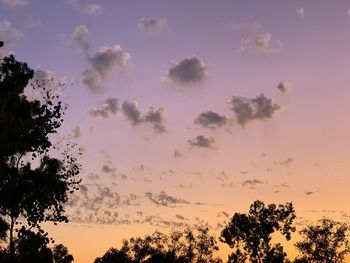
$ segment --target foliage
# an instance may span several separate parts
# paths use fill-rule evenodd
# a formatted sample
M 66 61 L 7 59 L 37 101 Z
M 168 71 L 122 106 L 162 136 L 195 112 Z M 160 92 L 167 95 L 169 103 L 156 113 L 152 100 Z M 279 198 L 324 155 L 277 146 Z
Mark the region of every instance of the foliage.
M 263 202 L 256 200 L 251 206 L 248 214 L 235 213 L 226 227 L 222 230 L 221 237 L 221 241 L 228 244 L 234 251 L 229 257 L 229 262 L 244 262 L 248 259 L 253 263 L 283 262 L 287 261 L 285 252 L 280 244 L 271 244 L 272 234 L 275 232 L 280 232 L 287 240 L 291 240 L 291 233 L 295 231 L 295 227 L 292 224 L 296 216 L 292 203 L 287 203 L 283 205 L 276 206 L 275 204 L 269 204 L 267 207 Z
M 18 62 L 12 55 L 5 58 L 0 66 L 0 163 L 0 216 L 8 223 L 10 232 L 10 251 L 14 256 L 14 235 L 15 225 L 26 222 L 27 228 L 39 227 L 41 223 L 46 221 L 59 222 L 67 221 L 64 211 L 63 204 L 68 201 L 68 193 L 77 189 L 77 184 L 81 181 L 77 178 L 80 168 L 77 159 L 66 152 L 62 152 L 63 157 L 59 159 L 50 157 L 53 147 L 49 137 L 50 134 L 56 133 L 62 122 L 62 116 L 65 109 L 58 97 L 48 87 L 48 79 L 41 82 L 31 83 L 31 87 L 41 93 L 42 97 L 38 100 L 30 100 L 23 93 L 29 82 L 33 77 L 34 72 L 26 63 Z
M 309 225 L 299 232 L 303 236 L 304 240 L 296 243 L 296 247 L 301 253 L 301 259 L 311 263 L 338 263 L 343 262 L 346 255 L 350 252 L 350 248 L 348 239 L 349 225 L 345 223 L 342 223 L 331 220 L 332 219 L 322 218 L 317 225 Z
M 67 248 L 62 244 L 59 244 L 54 246 L 53 251 L 52 249 L 54 263 L 70 263 L 74 261 L 74 259 L 72 255 L 70 254 L 69 253 Z
M 151 235 L 147 235 L 143 238 L 139 237 L 128 240 L 124 240 L 122 248 L 120 250 L 112 248 L 106 252 L 104 256 L 100 258 L 96 258 L 95 263 L 130 262 L 158 263 L 162 262 L 177 263 L 189 263 L 193 262 L 202 263 L 216 263 L 223 262 L 218 258 L 214 257 L 213 253 L 218 250 L 215 237 L 211 236 L 209 233 L 209 228 L 205 226 L 198 226 L 195 230 L 187 228 L 186 230 L 180 231 L 174 231 L 168 235 L 156 231 Z

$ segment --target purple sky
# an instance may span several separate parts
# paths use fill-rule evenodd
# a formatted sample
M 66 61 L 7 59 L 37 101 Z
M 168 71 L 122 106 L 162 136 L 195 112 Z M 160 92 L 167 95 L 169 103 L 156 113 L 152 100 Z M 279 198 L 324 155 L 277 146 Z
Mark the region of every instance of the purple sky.
M 18 59 L 26 62 L 37 71 L 36 78 L 51 77 L 67 84 L 62 93 L 63 100 L 69 104 L 63 127 L 57 139 L 67 138 L 80 144 L 84 150 L 81 191 L 75 195 L 66 210 L 72 220 L 67 226 L 48 227 L 54 237 L 67 245 L 78 263 L 90 261 L 129 235 L 138 235 L 159 228 L 166 231 L 176 226 L 198 223 L 201 218 L 219 231 L 217 223 L 224 224 L 223 212 L 246 211 L 252 201 L 259 199 L 266 202 L 284 203 L 291 200 L 295 203 L 300 223 L 330 214 L 342 221 L 350 216 L 348 191 L 350 166 L 349 113 L 350 3 L 342 1 L 281 1 L 110 1 L 104 0 L 92 2 L 80 0 L 54 1 L 24 0 L 0 0 L 0 39 L 7 44 L 0 52 L 1 57 L 13 51 Z

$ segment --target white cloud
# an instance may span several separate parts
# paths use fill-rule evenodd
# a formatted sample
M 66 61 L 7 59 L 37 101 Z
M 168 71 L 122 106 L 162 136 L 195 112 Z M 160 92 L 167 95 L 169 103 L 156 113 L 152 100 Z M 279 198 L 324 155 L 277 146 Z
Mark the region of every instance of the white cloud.
M 1 58 L 10 54 L 14 52 L 12 50 L 15 41 L 23 37 L 23 36 L 22 32 L 15 28 L 10 21 L 3 19 L 5 20 L 0 21 L 0 40 L 4 42 L 4 46 L 0 48 L 0 58 Z
M 143 31 L 146 35 L 151 36 L 157 36 L 164 32 L 168 27 L 167 20 L 164 18 L 153 18 L 149 19 L 143 19 L 138 23 L 138 27 L 139 27 L 141 31 Z
M 240 46 L 242 51 L 244 52 L 255 53 L 259 53 L 270 54 L 275 53 L 280 51 L 283 45 L 281 41 L 276 41 L 276 44 L 273 48 L 271 45 L 271 41 L 272 35 L 268 32 L 264 32 L 266 33 L 262 33 L 257 36 L 249 38 L 242 38 L 240 42 Z
M 92 3 L 90 3 L 86 5 L 82 10 L 83 13 L 86 14 L 90 15 L 95 16 L 103 14 L 104 10 L 104 8 L 100 5 Z
M 79 46 L 86 55 L 88 55 L 88 52 L 90 48 L 90 45 L 88 39 L 90 34 L 88 28 L 84 25 L 79 25 L 75 27 L 73 32 L 71 35 L 71 39 L 79 45 Z
M 304 17 L 305 13 L 305 12 L 304 8 L 300 7 L 301 8 L 296 8 L 296 14 L 300 17 Z
M 75 9 L 84 14 L 92 16 L 95 16 L 103 14 L 104 10 L 104 9 L 101 5 L 94 3 L 89 3 L 85 5 L 84 5 L 79 1 L 81 0 L 67 0 L 67 3 L 74 9 Z
M 130 54 L 126 52 L 122 49 L 120 45 L 114 45 L 110 47 L 104 46 L 100 47 L 99 51 L 95 53 L 92 57 L 89 58 L 89 62 L 92 68 L 89 68 L 83 72 L 83 82 L 88 88 L 92 90 L 97 91 L 102 89 L 102 81 L 109 75 L 113 72 L 113 70 L 119 67 L 124 67 L 127 63 L 130 58 Z

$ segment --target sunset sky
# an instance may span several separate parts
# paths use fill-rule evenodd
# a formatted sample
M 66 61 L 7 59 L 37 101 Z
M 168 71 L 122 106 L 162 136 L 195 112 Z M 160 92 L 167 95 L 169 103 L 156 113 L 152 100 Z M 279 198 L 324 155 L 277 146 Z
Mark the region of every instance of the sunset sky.
M 69 140 L 78 143 L 83 150 L 80 192 L 75 193 L 66 209 L 71 223 L 55 226 L 48 224 L 46 228 L 55 241 L 66 245 L 77 263 L 91 262 L 112 246 L 119 246 L 122 238 L 149 233 L 157 229 L 166 232 L 178 227 L 208 222 L 214 233 L 219 233 L 229 218 L 236 211 L 246 212 L 253 201 L 258 199 L 268 203 L 294 202 L 298 218 L 298 227 L 327 215 L 342 221 L 350 219 L 349 173 L 350 169 L 350 102 L 350 1 L 263 1 L 151 0 L 147 1 L 125 0 L 69 0 L 51 1 L 29 0 L 0 0 L 0 39 L 6 43 L 0 50 L 0 57 L 12 53 L 36 70 L 35 79 L 52 78 L 66 84 L 62 92 L 62 100 L 69 104 L 62 129 L 53 139 L 57 141 Z

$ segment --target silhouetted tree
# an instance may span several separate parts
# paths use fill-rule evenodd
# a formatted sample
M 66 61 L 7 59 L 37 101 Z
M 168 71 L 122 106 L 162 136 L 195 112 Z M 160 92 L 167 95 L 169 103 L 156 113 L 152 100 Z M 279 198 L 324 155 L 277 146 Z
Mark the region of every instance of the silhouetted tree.
M 266 207 L 262 201 L 255 201 L 251 206 L 248 214 L 235 213 L 228 224 L 223 230 L 221 234 L 221 241 L 228 244 L 228 245 L 235 250 L 229 257 L 228 262 L 244 262 L 249 258 L 249 262 L 256 263 L 287 262 L 286 254 L 280 244 L 271 244 L 271 235 L 275 232 L 280 232 L 289 241 L 291 237 L 291 233 L 295 231 L 295 228 L 292 224 L 296 216 L 292 203 L 287 203 L 283 205 L 276 206 L 275 204 L 270 204 Z
M 17 243 L 16 256 L 16 263 L 53 263 L 52 254 L 51 249 L 47 245 L 50 241 L 46 233 L 42 230 L 38 232 L 34 232 L 30 230 L 26 230 L 23 226 L 19 231 Z
M 349 233 L 349 225 L 345 223 L 336 222 L 331 219 L 324 218 L 318 221 L 320 222 L 316 225 L 311 225 L 304 228 L 300 233 L 304 239 L 301 241 L 296 243 L 296 248 L 301 252 L 301 256 L 298 260 L 311 263 L 339 263 L 344 262 L 344 258 L 350 251 L 349 242 L 347 238 Z
M 213 253 L 218 250 L 216 239 L 209 234 L 209 228 L 205 226 L 198 226 L 195 230 L 189 228 L 182 231 L 174 231 L 169 235 L 164 234 L 157 231 L 151 235 L 147 235 L 143 238 L 139 237 L 123 241 L 123 245 L 120 250 L 113 248 L 107 251 L 105 255 L 100 258 L 96 258 L 95 263 L 135 262 L 140 263 L 161 263 L 165 262 L 170 263 L 217 263 L 222 262 L 221 259 L 214 257 Z
M 15 252 L 15 225 L 26 223 L 26 227 L 33 230 L 38 227 L 40 223 L 47 221 L 58 222 L 67 221 L 64 211 L 63 205 L 68 199 L 68 193 L 74 191 L 81 180 L 76 179 L 80 169 L 77 159 L 66 152 L 60 152 L 64 155 L 60 159 L 50 157 L 52 146 L 49 135 L 57 132 L 62 122 L 62 115 L 65 108 L 59 99 L 59 95 L 54 95 L 47 87 L 48 80 L 31 84 L 33 88 L 41 93 L 42 98 L 35 100 L 28 99 L 23 93 L 29 82 L 33 77 L 34 71 L 28 67 L 26 63 L 16 61 L 13 55 L 4 58 L 0 66 L 0 187 L 0 216 L 9 224 L 9 245 L 10 253 L 14 258 Z
M 74 257 L 70 254 L 69 253 L 67 247 L 66 247 L 62 244 L 57 244 L 59 245 L 55 245 L 52 250 L 54 263 L 70 263 L 74 261 Z

